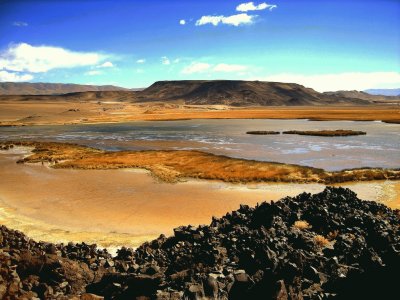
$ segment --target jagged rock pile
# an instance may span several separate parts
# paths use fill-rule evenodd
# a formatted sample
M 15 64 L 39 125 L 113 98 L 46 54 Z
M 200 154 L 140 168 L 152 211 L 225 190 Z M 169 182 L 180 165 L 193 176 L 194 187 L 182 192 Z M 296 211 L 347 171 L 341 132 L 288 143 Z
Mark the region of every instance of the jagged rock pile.
M 98 250 L 95 245 L 78 244 L 58 245 L 34 242 L 21 233 L 1 227 L 0 282 L 0 298 L 11 299 L 31 299 L 35 297 L 51 299 L 72 299 L 82 295 L 82 299 L 98 299 L 96 295 L 109 299 L 320 299 L 328 298 L 341 299 L 395 299 L 398 294 L 396 282 L 400 274 L 400 213 L 378 203 L 359 200 L 351 190 L 339 188 L 328 188 L 321 193 L 313 195 L 304 193 L 294 198 L 286 198 L 274 203 L 263 203 L 255 208 L 244 206 L 220 219 L 213 219 L 210 226 L 176 228 L 172 237 L 161 236 L 156 240 L 144 244 L 135 250 L 122 248 L 114 259 L 106 251 Z

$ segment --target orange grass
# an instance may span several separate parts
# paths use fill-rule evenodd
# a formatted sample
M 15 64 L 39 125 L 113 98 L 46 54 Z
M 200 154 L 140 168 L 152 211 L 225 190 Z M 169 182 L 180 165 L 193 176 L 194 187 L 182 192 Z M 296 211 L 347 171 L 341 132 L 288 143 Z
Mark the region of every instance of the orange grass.
M 302 230 L 311 228 L 310 224 L 306 221 L 299 220 L 294 223 L 294 227 L 299 229 Z
M 239 159 L 197 151 L 175 150 L 129 151 L 109 152 L 73 144 L 46 142 L 2 142 L 2 146 L 14 144 L 34 148 L 33 154 L 18 162 L 25 163 L 50 162 L 53 168 L 98 169 L 141 168 L 149 170 L 157 178 L 167 182 L 175 182 L 185 178 L 191 178 L 215 180 L 221 180 L 227 182 L 285 182 L 308 183 L 317 182 L 326 184 L 340 182 L 385 179 L 400 179 L 400 170 L 376 169 L 359 169 L 330 172 L 320 169 L 310 167 L 288 164 Z
M 323 236 L 322 235 L 318 235 L 314 237 L 314 241 L 317 246 L 323 248 L 321 247 L 325 247 L 330 244 L 330 241 Z

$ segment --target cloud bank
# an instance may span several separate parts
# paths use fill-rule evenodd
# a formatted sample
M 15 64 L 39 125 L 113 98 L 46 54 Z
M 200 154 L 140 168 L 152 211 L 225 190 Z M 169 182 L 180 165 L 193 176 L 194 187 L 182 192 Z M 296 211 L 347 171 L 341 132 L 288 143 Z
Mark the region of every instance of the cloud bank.
M 330 74 L 321 74 L 311 75 L 293 74 L 287 73 L 268 76 L 261 78 L 263 79 L 257 78 L 260 80 L 302 84 L 307 87 L 310 87 L 320 92 L 344 90 L 358 90 L 360 91 L 372 88 L 398 88 L 400 85 L 400 73 L 396 72 L 371 72 L 367 73 L 359 72 L 346 72 L 348 73 Z
M 92 52 L 77 52 L 59 47 L 47 46 L 35 46 L 25 43 L 21 43 L 19 44 L 12 44 L 5 50 L 0 53 L 0 71 L 2 71 L 2 82 L 6 77 L 10 80 L 14 78 L 14 81 L 25 81 L 33 79 L 33 75 L 36 73 L 44 73 L 56 69 L 82 67 L 88 66 L 109 67 L 113 66 L 111 62 L 106 62 L 98 66 L 107 56 Z M 33 74 L 20 74 L 19 72 L 29 73 L 33 73 Z
M 21 43 L 19 44 L 13 45 L 0 54 L 0 69 L 5 70 L 19 72 L 26 72 L 37 73 L 46 72 L 53 69 L 62 68 L 69 68 L 87 66 L 93 66 L 99 63 L 103 59 L 102 55 L 95 53 L 76 52 L 57 47 L 45 46 L 33 46 L 26 43 Z
M 0 82 L 20 82 L 29 81 L 33 79 L 33 76 L 29 74 L 23 74 L 15 73 L 4 71 L 0 71 Z

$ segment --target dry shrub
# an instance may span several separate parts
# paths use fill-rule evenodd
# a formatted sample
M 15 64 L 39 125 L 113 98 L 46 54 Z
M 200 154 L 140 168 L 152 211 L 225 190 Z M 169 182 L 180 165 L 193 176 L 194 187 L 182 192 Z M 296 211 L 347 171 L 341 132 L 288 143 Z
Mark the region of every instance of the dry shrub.
M 311 228 L 311 226 L 307 221 L 299 220 L 294 223 L 294 227 L 299 229 L 302 230 Z
M 325 238 L 325 237 L 321 235 L 318 235 L 314 237 L 314 241 L 317 246 L 322 248 L 325 247 L 330 244 L 329 240 Z
M 339 233 L 339 231 L 338 230 L 334 230 L 334 231 L 328 233 L 327 238 L 330 241 L 332 241 L 336 239 Z

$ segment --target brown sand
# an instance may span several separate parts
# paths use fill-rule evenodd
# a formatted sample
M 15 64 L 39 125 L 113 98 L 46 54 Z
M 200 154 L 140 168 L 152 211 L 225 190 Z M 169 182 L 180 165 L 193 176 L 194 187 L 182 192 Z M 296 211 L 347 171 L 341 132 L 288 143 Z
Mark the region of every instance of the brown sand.
M 194 119 L 299 119 L 326 120 L 380 120 L 388 122 L 400 122 L 400 107 L 391 105 L 344 107 L 268 107 L 238 108 L 220 105 L 186 105 L 159 103 L 148 103 L 142 104 L 126 102 L 106 101 L 101 102 L 91 101 L 49 101 L 33 100 L 19 101 L 10 96 L 0 99 L 0 125 L 28 125 L 61 124 L 99 123 L 120 122 L 125 122 L 139 120 L 171 120 Z
M 227 212 L 237 209 L 240 204 L 248 204 L 253 206 L 264 200 L 277 200 L 285 196 L 294 196 L 304 191 L 314 193 L 321 191 L 325 185 L 316 184 L 231 184 L 203 181 L 190 181 L 173 184 L 157 182 L 144 171 L 130 170 L 67 170 L 53 169 L 41 164 L 16 164 L 17 160 L 28 153 L 26 148 L 19 148 L 8 151 L 0 151 L 0 222 L 10 227 L 23 231 L 35 239 L 54 242 L 67 241 L 84 241 L 98 244 L 110 248 L 124 245 L 135 246 L 162 233 L 171 234 L 173 228 L 183 224 L 209 224 L 212 216 L 222 216 Z M 378 182 L 352 183 L 341 186 L 350 187 L 358 193 L 361 198 L 380 201 L 394 208 L 400 208 L 400 181 L 382 181 Z

